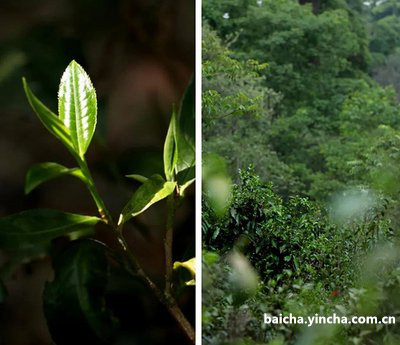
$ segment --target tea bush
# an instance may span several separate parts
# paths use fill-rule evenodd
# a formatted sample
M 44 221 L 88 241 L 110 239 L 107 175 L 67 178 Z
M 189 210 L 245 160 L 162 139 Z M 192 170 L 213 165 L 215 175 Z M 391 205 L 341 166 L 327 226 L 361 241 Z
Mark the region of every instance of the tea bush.
M 157 328 L 148 314 L 157 315 L 158 304 L 164 307 L 163 312 L 170 314 L 170 318 L 163 315 L 161 319 L 171 320 L 185 339 L 194 344 L 194 328 L 182 310 L 178 300 L 183 289 L 194 285 L 194 259 L 173 262 L 174 257 L 173 248 L 175 213 L 187 190 L 194 180 L 195 151 L 194 120 L 194 82 L 190 83 L 178 109 L 173 111 L 165 141 L 162 163 L 164 173 L 145 176 L 135 174 L 126 176 L 139 182 L 140 186 L 133 192 L 120 212 L 116 221 L 98 191 L 86 159 L 86 154 L 97 126 L 97 99 L 96 92 L 88 75 L 76 61 L 71 61 L 61 79 L 58 95 L 58 115 L 52 112 L 33 93 L 24 78 L 23 85 L 28 102 L 46 129 L 61 142 L 75 161 L 75 166 L 70 168 L 54 162 L 37 163 L 28 170 L 24 188 L 27 194 L 49 180 L 70 175 L 84 185 L 97 208 L 98 215 L 75 214 L 53 209 L 34 208 L 0 218 L 0 249 L 12 252 L 8 263 L 2 267 L 0 279 L 9 278 L 15 265 L 39 256 L 51 256 L 54 273 L 54 278 L 46 283 L 43 292 L 43 311 L 51 337 L 56 344 L 114 344 L 128 339 L 154 343 L 160 342 L 147 329 Z M 162 200 L 166 201 L 166 214 L 163 249 L 165 275 L 162 282 L 155 281 L 145 269 L 127 240 L 123 226 Z M 139 327 L 132 327 L 132 313 L 138 313 L 137 309 L 146 315 L 135 318 L 140 320 Z M 107 235 L 102 238 L 96 231 L 96 226 L 101 224 Z M 1 283 L 0 303 L 5 298 L 6 284 Z M 60 247 L 54 244 L 57 240 L 65 244 Z M 179 276 L 187 277 L 179 280 Z
M 357 277 L 369 267 L 365 260 L 370 250 L 376 249 L 392 236 L 390 225 L 385 213 L 386 202 L 380 201 L 370 207 L 363 216 L 363 221 L 352 219 L 339 223 L 334 223 L 328 212 L 316 203 L 302 197 L 292 197 L 284 202 L 273 190 L 271 183 L 263 183 L 251 168 L 240 172 L 240 182 L 233 186 L 230 204 L 224 216 L 218 218 L 204 197 L 203 226 L 203 236 L 208 252 L 204 253 L 203 272 L 203 328 L 205 344 L 254 344 L 263 343 L 281 338 L 291 345 L 300 334 L 301 325 L 266 325 L 262 323 L 263 313 L 303 316 L 318 314 L 322 315 L 340 311 L 350 306 L 349 289 L 357 287 Z M 235 251 L 241 251 L 253 265 L 261 279 L 257 292 L 249 295 L 245 298 L 238 298 L 238 289 L 229 278 L 234 268 L 228 258 Z

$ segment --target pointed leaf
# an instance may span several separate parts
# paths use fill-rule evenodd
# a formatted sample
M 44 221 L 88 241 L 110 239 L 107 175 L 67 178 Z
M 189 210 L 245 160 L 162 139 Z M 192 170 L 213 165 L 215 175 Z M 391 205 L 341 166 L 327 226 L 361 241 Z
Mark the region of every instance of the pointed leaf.
M 65 213 L 60 211 L 48 209 L 32 209 L 8 216 L 0 219 L 0 248 L 11 249 L 24 249 L 36 246 L 36 245 L 49 243 L 53 239 L 59 236 L 65 235 L 77 231 L 88 230 L 92 228 L 100 219 L 96 217 L 82 215 L 69 213 Z
M 168 130 L 164 145 L 164 152 L 163 156 L 164 164 L 164 172 L 167 180 L 171 182 L 174 178 L 174 172 L 178 157 L 176 147 L 176 117 L 175 110 L 173 110 Z
M 194 79 L 192 79 L 184 94 L 176 121 L 176 132 L 175 136 L 177 151 L 176 174 L 183 170 L 194 166 L 195 162 L 195 96 Z
M 130 178 L 142 183 L 146 182 L 148 179 L 147 177 L 140 175 L 136 174 L 132 174 L 130 175 L 126 175 L 126 177 Z
M 51 133 L 63 143 L 69 150 L 73 152 L 73 147 L 69 131 L 55 114 L 52 112 L 33 94 L 26 81 L 23 77 L 23 85 L 26 96 L 32 108 L 36 114 L 47 130 Z
M 182 197 L 184 195 L 185 191 L 195 180 L 195 165 L 191 167 L 186 169 L 179 172 L 177 176 L 177 182 L 179 186 L 179 193 Z
M 110 344 L 116 327 L 116 321 L 106 307 L 105 300 L 105 295 L 109 274 L 109 267 L 104 244 L 91 240 L 73 241 L 62 254 L 55 258 L 54 263 L 55 279 L 51 282 L 46 284 L 43 296 L 44 304 L 44 310 L 49 329 L 53 339 L 58 345 L 69 344 Z
M 71 169 L 70 175 L 74 176 L 81 180 L 82 181 L 86 184 L 90 184 L 89 183 L 87 176 L 84 175 L 81 169 L 77 168 L 73 169 Z
M 129 202 L 125 207 L 121 215 L 119 223 L 124 223 L 130 218 L 138 215 L 143 212 L 155 203 L 165 198 L 173 193 L 176 186 L 176 182 L 166 181 L 159 175 L 154 175 L 145 182 L 138 189 L 133 195 Z
M 71 139 L 76 152 L 82 157 L 86 152 L 94 133 L 97 120 L 97 102 L 95 90 L 91 82 L 89 77 L 81 66 L 73 60 L 67 68 L 62 76 L 59 91 L 59 113 L 60 119 L 69 130 L 71 135 Z
M 33 165 L 28 171 L 26 176 L 25 185 L 25 194 L 29 193 L 38 186 L 45 182 L 58 177 L 69 174 L 77 177 L 77 172 L 78 168 L 69 169 L 59 164 L 51 162 L 47 162 L 45 163 L 41 163 Z

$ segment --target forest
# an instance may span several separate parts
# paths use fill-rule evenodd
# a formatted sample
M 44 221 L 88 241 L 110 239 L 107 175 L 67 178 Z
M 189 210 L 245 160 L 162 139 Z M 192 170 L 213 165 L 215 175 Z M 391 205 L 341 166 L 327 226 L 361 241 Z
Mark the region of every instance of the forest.
M 254 345 L 371 344 L 400 344 L 400 328 L 398 324 L 327 324 L 313 325 L 264 323 L 263 315 L 279 316 L 292 314 L 298 316 L 321 315 L 394 317 L 400 315 L 400 222 L 398 169 L 400 162 L 400 2 L 395 0 L 203 0 L 203 25 L 202 42 L 203 200 L 202 204 L 203 282 L 202 330 L 204 344 Z

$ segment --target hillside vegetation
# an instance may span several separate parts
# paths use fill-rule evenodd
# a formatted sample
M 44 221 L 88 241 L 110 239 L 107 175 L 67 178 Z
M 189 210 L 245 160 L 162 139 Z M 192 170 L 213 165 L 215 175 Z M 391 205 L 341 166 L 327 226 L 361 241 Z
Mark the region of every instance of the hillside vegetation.
M 398 316 L 400 311 L 400 284 L 399 215 L 400 114 L 399 101 L 400 81 L 400 1 L 318 0 L 309 1 L 283 0 L 204 0 L 203 5 L 203 143 L 204 161 L 203 226 L 204 260 L 203 323 L 204 343 L 210 344 L 400 344 L 400 329 L 398 325 L 276 325 L 263 323 L 263 314 L 280 315 L 347 315 Z

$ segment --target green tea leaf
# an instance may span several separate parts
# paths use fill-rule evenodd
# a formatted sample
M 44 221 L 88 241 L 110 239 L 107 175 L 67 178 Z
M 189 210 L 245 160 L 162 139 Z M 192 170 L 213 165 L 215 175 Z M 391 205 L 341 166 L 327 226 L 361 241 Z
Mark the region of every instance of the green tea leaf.
M 164 146 L 164 170 L 166 178 L 169 181 L 174 180 L 174 172 L 177 174 L 184 170 L 191 168 L 195 165 L 195 105 L 194 100 L 195 96 L 194 91 L 194 80 L 192 80 L 186 90 L 180 106 L 179 112 L 177 113 L 173 111 L 168 130 Z
M 180 262 L 178 261 L 173 263 L 173 270 L 177 272 L 183 269 L 183 270 L 187 272 L 187 277 L 185 280 L 185 285 L 190 286 L 194 286 L 195 284 L 196 259 L 194 258 L 184 262 Z
M 33 94 L 26 81 L 23 77 L 23 85 L 26 96 L 32 108 L 37 115 L 40 120 L 48 131 L 61 141 L 69 150 L 69 151 L 74 152 L 73 146 L 69 130 L 68 130 L 56 115 L 52 112 Z
M 140 175 L 136 174 L 132 174 L 130 175 L 126 175 L 126 177 L 130 178 L 142 183 L 146 182 L 148 179 L 147 177 Z
M 185 192 L 185 191 L 195 180 L 195 165 L 191 167 L 183 170 L 179 172 L 176 179 L 179 186 L 179 194 L 183 196 Z
M 45 182 L 58 177 L 69 174 L 74 176 L 78 176 L 77 173 L 78 168 L 74 168 L 70 169 L 63 166 L 59 164 L 51 162 L 47 162 L 45 163 L 41 163 L 33 165 L 28 171 L 26 176 L 25 185 L 25 194 L 29 193 L 38 186 Z
M 90 230 L 100 219 L 96 217 L 67 213 L 55 210 L 47 209 L 32 209 L 8 216 L 0 219 L 0 247 L 7 249 L 24 249 L 48 243 L 53 239 L 59 236 L 65 235 L 77 231 Z
M 174 172 L 178 157 L 176 143 L 176 115 L 175 110 L 173 110 L 168 130 L 164 145 L 164 151 L 163 155 L 164 165 L 164 170 L 167 181 L 172 181 L 174 178 Z
M 71 139 L 76 152 L 82 157 L 86 152 L 94 133 L 97 120 L 97 104 L 96 93 L 88 75 L 80 65 L 73 60 L 65 71 L 61 79 L 59 90 L 59 113 L 60 119 L 69 130 L 71 135 Z
M 165 198 L 173 193 L 176 186 L 176 182 L 166 181 L 159 175 L 153 175 L 145 182 L 138 189 L 134 194 L 122 212 L 119 223 L 124 223 L 130 218 L 138 215 L 143 212 L 155 203 Z
M 79 240 L 71 243 L 65 251 L 55 258 L 54 263 L 55 279 L 51 282 L 46 284 L 43 296 L 45 315 L 52 338 L 58 345 L 69 344 L 110 344 L 117 324 L 111 313 L 107 310 L 104 297 L 109 276 L 109 266 L 104 244 L 91 240 Z
M 175 138 L 176 142 L 177 158 L 175 169 L 177 174 L 178 173 L 183 170 L 194 166 L 195 162 L 195 94 L 194 79 L 192 79 L 184 94 L 176 121 L 176 131 Z

